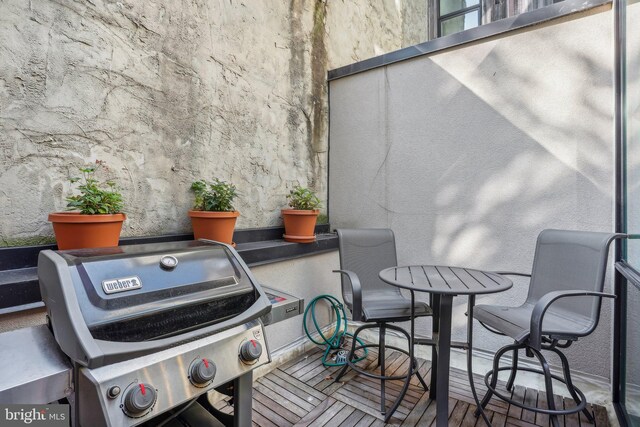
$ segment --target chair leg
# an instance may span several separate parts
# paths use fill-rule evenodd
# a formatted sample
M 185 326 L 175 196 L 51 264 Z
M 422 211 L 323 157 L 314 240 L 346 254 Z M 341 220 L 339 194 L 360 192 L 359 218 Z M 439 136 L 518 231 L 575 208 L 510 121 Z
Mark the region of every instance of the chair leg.
M 510 375 L 506 384 L 506 389 L 509 391 L 513 391 L 513 387 L 517 372 L 518 361 L 519 349 L 515 348 L 513 351 L 512 361 L 512 365 Z
M 362 330 L 369 329 L 377 326 L 376 325 L 366 324 L 356 329 L 353 335 L 352 340 L 352 344 L 351 349 L 347 357 L 347 361 L 351 361 L 355 355 L 355 349 L 357 345 L 357 338 L 359 334 Z M 340 370 L 338 374 L 334 379 L 334 383 L 339 382 L 341 378 L 345 375 L 349 367 L 347 362 Z
M 385 344 L 386 324 L 381 322 L 379 332 L 379 353 L 378 357 L 380 368 L 380 375 L 385 377 Z M 385 405 L 386 401 L 385 384 L 385 380 L 381 378 L 381 414 L 385 416 L 386 410 Z
M 487 391 L 480 404 L 481 409 L 484 409 L 489 402 L 493 394 L 492 389 L 495 389 L 497 385 L 499 369 L 499 362 L 503 355 L 507 352 L 516 348 L 520 345 L 515 344 L 513 345 L 509 345 L 504 347 L 499 350 L 494 357 L 493 366 L 490 385 L 487 390 Z M 473 414 L 477 417 L 481 414 L 481 410 L 478 407 Z
M 428 391 L 429 389 L 423 377 L 418 370 L 418 367 L 417 360 L 414 360 L 415 363 L 414 367 L 416 376 L 417 376 L 422 386 L 425 391 Z
M 563 371 L 567 389 L 578 406 L 582 402 L 579 396 L 575 391 L 575 387 L 572 382 L 570 370 L 568 361 L 566 357 L 562 352 L 555 348 L 549 348 L 558 355 L 561 361 Z M 590 423 L 594 424 L 595 421 L 591 413 L 585 407 L 582 411 L 585 416 Z
M 548 363 L 542 354 L 538 350 L 531 349 L 539 361 L 541 365 L 544 375 L 546 394 L 548 408 L 551 410 L 556 410 L 554 399 L 553 387 L 551 374 L 550 369 Z M 553 427 L 560 427 L 559 421 L 557 415 L 550 415 L 549 417 Z
M 411 304 L 412 308 L 411 313 L 411 332 L 410 334 L 405 330 L 399 327 L 392 325 L 386 325 L 386 328 L 394 330 L 404 335 L 407 340 L 408 346 L 408 359 L 409 361 L 408 370 L 404 379 L 404 383 L 402 388 L 391 408 L 386 414 L 386 416 L 383 410 L 383 415 L 385 415 L 384 422 L 388 423 L 394 413 L 400 405 L 405 396 L 414 373 L 417 375 L 426 392 L 428 389 L 424 380 L 418 371 L 418 365 L 417 360 L 414 356 L 414 310 L 413 308 L 415 304 L 413 290 L 411 293 Z M 384 401 L 384 395 L 381 400 Z
M 380 346 L 382 342 L 384 335 L 382 332 L 382 326 L 379 326 L 379 338 L 378 345 L 379 343 L 378 350 L 377 367 L 380 367 L 382 363 L 383 355 L 381 351 L 380 350 Z

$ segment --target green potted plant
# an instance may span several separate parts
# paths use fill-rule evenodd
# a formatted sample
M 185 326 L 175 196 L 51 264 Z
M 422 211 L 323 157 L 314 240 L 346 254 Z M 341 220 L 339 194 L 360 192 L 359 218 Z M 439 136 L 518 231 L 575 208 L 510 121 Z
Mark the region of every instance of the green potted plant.
M 68 212 L 58 212 L 49 214 L 48 220 L 52 223 L 59 250 L 118 246 L 122 225 L 126 217 L 122 212 L 123 206 L 122 197 L 113 179 L 99 180 L 97 174 L 99 170 L 109 171 L 104 161 L 96 160 L 95 164 L 79 167 L 82 177 L 74 177 L 69 180 L 73 184 L 78 184 L 79 194 L 66 197 Z
M 287 196 L 288 202 L 291 209 L 282 209 L 281 212 L 285 228 L 284 241 L 303 243 L 311 243 L 315 241 L 315 227 L 320 207 L 321 201 L 313 191 L 307 188 L 299 186 L 295 186 Z
M 195 194 L 195 200 L 193 209 L 188 212 L 191 219 L 195 239 L 207 239 L 232 244 L 233 234 L 237 218 L 241 214 L 233 208 L 233 202 L 238 194 L 234 185 L 215 178 L 210 182 L 203 180 L 199 180 L 192 183 L 191 189 Z

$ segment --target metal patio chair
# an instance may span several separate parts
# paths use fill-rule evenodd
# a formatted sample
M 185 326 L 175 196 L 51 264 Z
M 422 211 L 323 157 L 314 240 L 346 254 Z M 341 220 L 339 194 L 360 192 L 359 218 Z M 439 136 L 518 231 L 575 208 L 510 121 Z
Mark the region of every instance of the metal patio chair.
M 558 230 L 544 230 L 538 236 L 531 274 L 508 273 L 503 272 L 499 274 L 530 276 L 530 285 L 526 300 L 520 307 L 511 307 L 488 305 L 477 305 L 472 316 L 490 331 L 513 338 L 515 343 L 501 348 L 494 357 L 492 370 L 484 376 L 488 390 L 475 414 L 478 416 L 494 394 L 510 404 L 535 412 L 548 414 L 554 427 L 559 426 L 558 417 L 582 411 L 589 421 L 593 423 L 593 416 L 586 408 L 586 397 L 572 382 L 567 357 L 559 350 L 567 348 L 575 341 L 590 334 L 598 324 L 602 298 L 615 298 L 612 294 L 603 293 L 610 244 L 614 239 L 624 237 L 620 234 Z M 518 370 L 533 372 L 544 375 L 548 409 L 527 406 L 496 390 L 498 372 L 509 370 L 510 374 L 506 386 L 507 390 L 511 391 Z M 558 409 L 554 403 L 552 379 L 564 383 L 576 404 L 574 408 Z M 551 374 L 548 363 L 542 354 L 542 350 L 552 351 L 560 358 L 564 378 Z M 543 370 L 518 366 L 518 353 L 523 348 L 528 357 L 536 357 Z M 500 358 L 507 352 L 512 352 L 512 366 L 499 367 Z
M 354 332 L 351 349 L 347 359 L 347 363 L 336 376 L 335 382 L 339 381 L 350 367 L 358 373 L 381 381 L 381 412 L 385 417 L 385 421 L 389 420 L 401 402 L 412 375 L 416 374 L 425 390 L 429 389 L 417 369 L 417 362 L 413 355 L 413 337 L 402 328 L 388 323 L 411 320 L 411 301 L 399 292 L 399 288 L 385 284 L 379 277 L 379 272 L 385 268 L 397 266 L 397 260 L 394 233 L 389 229 L 338 229 L 340 265 L 341 269 L 333 271 L 341 273 L 343 300 L 352 314 L 352 320 L 365 323 Z M 385 375 L 385 349 L 392 349 L 409 355 L 411 361 L 407 375 Z M 367 347 L 377 347 L 380 375 L 374 374 L 359 367 L 354 363 L 357 351 Z M 389 380 L 405 380 L 405 387 L 388 412 L 385 407 L 385 382 Z M 409 345 L 409 351 L 385 344 L 385 334 L 388 329 L 399 332 L 407 338 Z M 357 338 L 362 331 L 379 327 L 379 342 L 374 344 L 357 345 Z M 415 302 L 415 316 L 430 316 L 433 312 L 427 303 Z

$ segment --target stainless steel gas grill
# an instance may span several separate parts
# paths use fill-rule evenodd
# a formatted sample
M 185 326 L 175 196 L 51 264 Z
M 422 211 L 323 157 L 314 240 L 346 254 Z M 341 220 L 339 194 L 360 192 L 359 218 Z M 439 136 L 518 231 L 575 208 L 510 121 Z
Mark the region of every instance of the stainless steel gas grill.
M 220 425 L 211 414 L 213 410 L 201 396 L 216 388 L 234 391 L 235 417 L 225 425 L 251 426 L 251 394 L 252 370 L 271 361 L 260 318 L 270 313 L 271 303 L 233 247 L 216 242 L 190 241 L 59 252 L 42 251 L 39 258 L 38 271 L 41 291 L 55 339 L 61 349 L 72 361 L 74 390 L 71 397 L 73 425 L 82 427 L 152 425 L 157 421 L 173 426 L 181 416 L 198 420 L 199 425 Z

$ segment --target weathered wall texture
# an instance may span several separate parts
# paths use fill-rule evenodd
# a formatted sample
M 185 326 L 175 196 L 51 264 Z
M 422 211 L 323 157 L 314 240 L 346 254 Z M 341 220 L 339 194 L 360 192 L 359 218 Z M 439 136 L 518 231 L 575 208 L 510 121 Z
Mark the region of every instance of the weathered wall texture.
M 188 189 L 193 179 L 218 177 L 234 182 L 242 193 L 235 206 L 241 213 L 239 228 L 279 224 L 279 212 L 289 188 L 298 183 L 313 187 L 325 198 L 327 133 L 326 70 L 399 48 L 412 31 L 402 25 L 404 2 L 296 0 L 285 1 L 189 0 L 164 2 L 89 0 L 2 0 L 0 10 L 0 245 L 25 244 L 53 234 L 46 213 L 64 209 L 69 189 L 67 178 L 75 174 L 74 166 L 98 159 L 107 161 L 123 190 L 129 219 L 125 224 L 124 235 L 147 235 L 189 231 L 186 213 L 193 199 Z
M 530 271 L 537 233 L 546 228 L 558 228 L 609 231 L 613 229 L 613 62 L 611 11 L 606 7 L 557 21 L 332 81 L 330 85 L 331 129 L 329 216 L 333 227 L 392 227 L 396 232 L 400 264 L 429 263 L 475 267 L 492 270 Z M 608 378 L 610 370 L 611 304 L 605 301 L 601 324 L 593 335 L 569 349 L 573 368 Z M 479 303 L 522 304 L 526 295 L 527 283 L 519 280 L 511 291 L 479 298 Z M 477 329 L 477 346 L 492 352 L 509 341 Z M 464 337 L 466 300 L 455 298 L 454 335 Z

